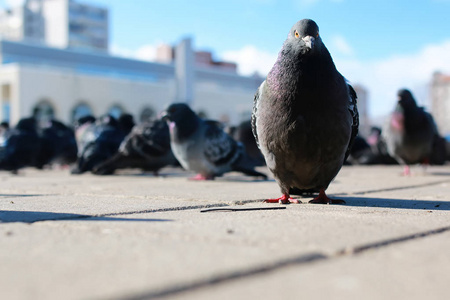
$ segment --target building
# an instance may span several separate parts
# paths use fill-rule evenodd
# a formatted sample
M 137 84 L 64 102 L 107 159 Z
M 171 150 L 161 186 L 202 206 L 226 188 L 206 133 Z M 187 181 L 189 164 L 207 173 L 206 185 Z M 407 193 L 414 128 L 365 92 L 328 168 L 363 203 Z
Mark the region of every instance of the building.
M 352 85 L 354 89 L 357 94 L 357 103 L 359 115 L 359 129 L 358 131 L 360 136 L 365 137 L 369 135 L 371 127 L 371 121 L 369 115 L 369 114 L 368 91 L 361 85 L 355 84 L 357 85 Z
M 431 112 L 434 118 L 439 130 L 440 134 L 445 136 L 450 135 L 450 75 L 446 75 L 439 72 L 434 73 L 432 78 L 430 91 L 431 105 Z
M 196 68 L 210 68 L 212 67 L 217 70 L 224 71 L 228 71 L 232 73 L 237 73 L 237 64 L 232 62 L 227 62 L 214 60 L 211 52 L 207 51 L 195 51 L 194 53 L 193 62 Z M 162 44 L 157 47 L 156 54 L 156 61 L 163 63 L 174 63 L 175 59 L 175 48 L 167 44 Z
M 184 39 L 174 47 L 166 45 L 158 49 L 158 61 L 154 63 L 112 56 L 108 54 L 109 33 L 108 9 L 81 3 L 74 0 L 26 0 L 22 5 L 0 12 L 0 74 L 1 96 L 0 115 L 3 121 L 9 121 L 14 125 L 20 118 L 34 115 L 40 118 L 54 117 L 66 122 L 71 122 L 78 117 L 88 114 L 98 115 L 109 113 L 117 116 L 124 112 L 130 113 L 142 120 L 154 116 L 171 102 L 187 102 L 196 110 L 211 118 L 234 123 L 250 117 L 254 94 L 263 79 L 258 77 L 246 77 L 238 75 L 236 64 L 214 61 L 210 52 L 194 52 L 190 39 Z
M 198 112 L 202 112 L 210 118 L 227 121 L 234 124 L 250 117 L 254 94 L 263 79 L 259 77 L 245 77 L 229 71 L 223 71 L 219 68 L 196 67 L 194 63 L 194 53 L 190 40 L 186 39 L 180 42 L 175 49 L 175 63 L 156 63 L 111 56 L 105 53 L 85 52 L 62 49 L 11 41 L 0 40 L 0 55 L 1 115 L 3 121 L 9 121 L 14 125 L 21 118 L 34 114 L 41 118 L 53 116 L 65 122 L 71 122 L 77 117 L 90 113 L 96 116 L 106 113 L 111 113 L 116 116 L 123 112 L 131 113 L 138 119 L 144 119 L 159 112 L 168 104 L 176 101 L 187 102 Z
M 0 36 L 4 39 L 44 45 L 65 49 L 97 51 L 107 52 L 109 41 L 108 10 L 105 8 L 81 3 L 71 0 L 26 0 L 23 5 L 17 6 L 6 10 L 0 11 Z

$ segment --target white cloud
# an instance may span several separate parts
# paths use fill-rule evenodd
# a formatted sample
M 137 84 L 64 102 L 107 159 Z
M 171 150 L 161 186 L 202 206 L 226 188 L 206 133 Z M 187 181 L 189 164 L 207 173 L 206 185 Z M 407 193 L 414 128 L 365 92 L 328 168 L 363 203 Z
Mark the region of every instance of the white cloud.
M 397 55 L 382 59 L 366 62 L 355 60 L 336 60 L 336 64 L 339 70 L 353 83 L 359 83 L 363 85 L 368 89 L 371 113 L 375 115 L 387 114 L 393 107 L 396 96 L 396 92 L 401 88 L 408 88 L 414 93 L 418 102 L 422 105 L 428 105 L 428 101 L 429 93 L 428 86 L 435 71 L 450 72 L 450 40 L 437 45 L 428 45 L 416 53 L 405 55 Z
M 147 61 L 155 61 L 156 59 L 156 51 L 159 44 L 159 43 L 155 45 L 150 44 L 146 45 L 144 45 L 135 50 L 132 50 L 115 45 L 110 46 L 110 51 L 112 55 L 129 58 L 142 60 Z
M 355 55 L 354 54 L 354 50 L 343 36 L 337 35 L 333 37 L 332 36 L 330 48 L 333 48 L 341 54 L 347 56 Z
M 147 61 L 152 61 L 156 60 L 156 51 L 158 46 L 152 45 L 146 45 L 139 47 L 136 51 L 136 58 Z
M 247 75 L 251 75 L 256 72 L 260 74 L 265 76 L 270 70 L 275 62 L 277 57 L 277 53 L 270 53 L 263 51 L 258 50 L 257 48 L 251 45 L 247 45 L 239 50 L 229 51 L 224 52 L 220 56 L 222 60 L 236 62 L 238 65 L 238 70 L 240 74 Z
M 22 5 L 25 1 L 26 0 L 6 0 L 7 4 L 11 7 L 14 7 Z
M 450 73 L 450 40 L 434 45 L 428 45 L 416 53 L 405 55 L 397 55 L 371 61 L 362 61 L 351 57 L 347 57 L 334 60 L 338 69 L 352 84 L 361 84 L 368 90 L 369 96 L 369 112 L 371 115 L 378 116 L 386 114 L 392 110 L 398 89 L 403 88 L 409 88 L 414 93 L 419 104 L 424 105 L 428 104 L 428 97 L 429 95 L 428 86 L 435 71 L 441 71 L 445 73 Z M 221 55 L 221 59 L 232 61 L 238 63 L 238 69 L 241 74 L 246 75 L 250 75 L 257 72 L 265 76 L 271 68 L 276 60 L 277 54 L 259 50 L 255 46 L 248 45 L 238 50 L 225 52 Z

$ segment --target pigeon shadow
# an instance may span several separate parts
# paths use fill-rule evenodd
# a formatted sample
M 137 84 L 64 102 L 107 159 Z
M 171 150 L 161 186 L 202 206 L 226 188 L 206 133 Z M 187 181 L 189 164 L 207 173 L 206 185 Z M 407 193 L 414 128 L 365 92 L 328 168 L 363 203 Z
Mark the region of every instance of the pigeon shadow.
M 438 176 L 450 176 L 450 172 L 446 172 L 438 171 L 436 172 L 430 172 L 427 174 Z
M 115 221 L 138 222 L 164 222 L 171 221 L 173 220 L 165 219 L 131 218 L 125 218 L 105 216 L 96 216 L 79 214 L 63 213 L 46 212 L 30 211 L 14 211 L 2 210 L 0 213 L 0 223 L 10 223 L 17 222 L 28 223 L 32 223 L 40 221 Z
M 46 196 L 50 196 L 54 194 L 0 194 L 0 197 L 33 197 Z
M 253 177 L 237 176 L 226 176 L 222 177 L 218 177 L 214 180 L 217 182 L 247 182 L 251 183 L 262 182 L 275 182 L 275 180 L 270 178 L 266 179 L 261 179 Z
M 337 198 L 341 199 L 345 201 L 347 206 L 364 207 L 389 208 L 404 209 L 427 210 L 437 210 L 450 211 L 450 201 L 417 200 L 402 199 L 386 198 L 380 198 L 358 197 L 339 197 L 341 196 L 333 197 L 331 198 Z

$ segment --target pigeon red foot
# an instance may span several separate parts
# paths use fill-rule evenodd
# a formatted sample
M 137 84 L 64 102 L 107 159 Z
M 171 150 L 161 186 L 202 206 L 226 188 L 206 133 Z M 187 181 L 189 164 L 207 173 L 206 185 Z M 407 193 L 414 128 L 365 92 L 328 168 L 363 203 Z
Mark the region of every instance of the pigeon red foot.
M 263 202 L 268 203 L 276 203 L 287 204 L 294 203 L 299 204 L 300 202 L 299 200 L 291 198 L 288 194 L 283 194 L 281 197 L 273 199 L 268 199 Z
M 402 175 L 405 176 L 411 176 L 411 171 L 409 166 L 407 165 L 405 165 L 404 168 Z
M 206 176 L 201 174 L 198 174 L 194 176 L 189 178 L 189 180 L 199 181 L 210 180 L 214 180 L 215 177 L 211 175 Z
M 318 204 L 345 204 L 345 201 L 340 199 L 332 199 L 327 196 L 324 189 L 321 189 L 318 196 L 309 202 L 309 203 Z

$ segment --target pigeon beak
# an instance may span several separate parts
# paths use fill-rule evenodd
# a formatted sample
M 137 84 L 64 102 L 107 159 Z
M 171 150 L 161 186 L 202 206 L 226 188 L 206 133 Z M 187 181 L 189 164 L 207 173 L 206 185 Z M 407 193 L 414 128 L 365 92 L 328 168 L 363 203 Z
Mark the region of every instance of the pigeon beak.
M 305 44 L 305 45 L 308 49 L 312 49 L 314 47 L 315 39 L 314 37 L 310 36 L 306 36 L 302 38 L 302 39 Z
M 165 121 L 169 120 L 169 115 L 167 111 L 162 111 L 164 112 L 161 112 L 159 116 L 160 118 L 161 119 Z

